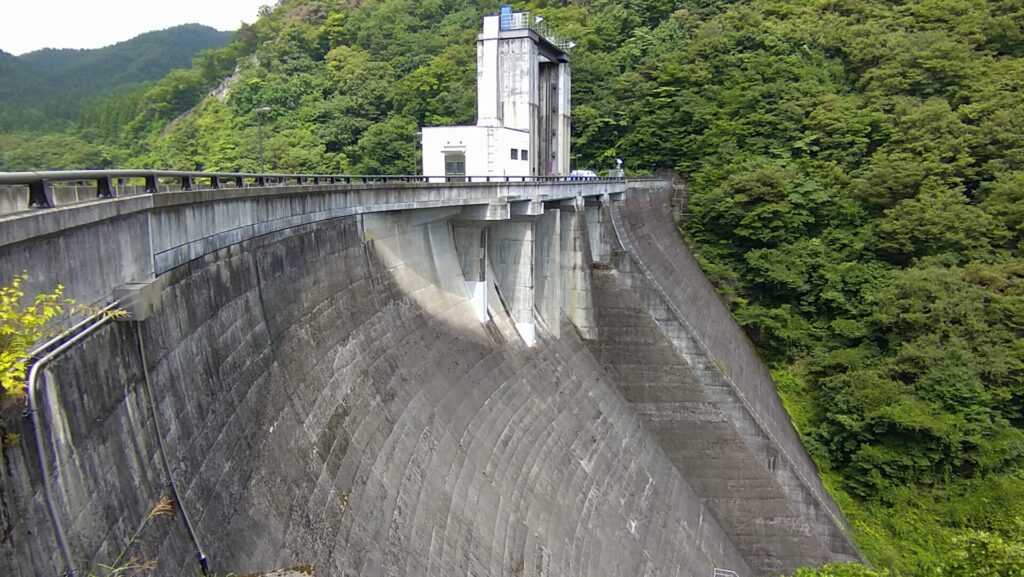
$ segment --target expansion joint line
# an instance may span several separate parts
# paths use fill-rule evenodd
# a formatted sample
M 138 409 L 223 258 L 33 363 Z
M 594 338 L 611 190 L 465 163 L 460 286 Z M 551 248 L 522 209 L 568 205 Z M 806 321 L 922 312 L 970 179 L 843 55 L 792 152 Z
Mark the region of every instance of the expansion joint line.
M 168 459 L 156 409 L 156 404 L 152 389 L 141 322 L 134 322 L 137 341 L 142 367 L 144 388 L 157 442 L 158 450 L 166 480 L 166 484 L 181 516 L 184 527 L 194 547 L 197 560 L 204 575 L 209 575 L 209 561 L 200 544 L 189 518 L 180 494 L 174 481 L 173 472 Z

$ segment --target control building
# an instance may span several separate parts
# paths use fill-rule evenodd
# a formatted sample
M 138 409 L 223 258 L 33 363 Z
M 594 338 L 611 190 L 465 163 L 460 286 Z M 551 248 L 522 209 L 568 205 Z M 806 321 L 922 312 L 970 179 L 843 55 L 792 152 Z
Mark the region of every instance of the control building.
M 450 180 L 474 177 L 564 176 L 569 174 L 571 102 L 571 75 L 567 50 L 575 44 L 562 41 L 547 33 L 536 18 L 525 12 L 514 12 L 506 5 L 499 15 L 485 16 L 477 45 L 477 87 L 478 117 L 476 126 L 424 127 L 422 131 L 422 151 L 423 175 L 444 175 Z

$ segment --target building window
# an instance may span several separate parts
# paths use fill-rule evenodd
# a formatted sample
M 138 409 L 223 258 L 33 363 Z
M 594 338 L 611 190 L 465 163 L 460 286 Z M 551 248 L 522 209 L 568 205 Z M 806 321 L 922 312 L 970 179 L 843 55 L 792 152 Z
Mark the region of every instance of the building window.
M 520 157 L 521 157 L 521 160 L 528 160 L 528 152 L 526 149 L 522 149 Z
M 447 154 L 445 160 L 445 172 L 446 180 L 450 182 L 461 182 L 465 181 L 465 155 Z
M 512 147 L 511 152 L 511 159 L 514 160 L 518 160 L 518 150 Z

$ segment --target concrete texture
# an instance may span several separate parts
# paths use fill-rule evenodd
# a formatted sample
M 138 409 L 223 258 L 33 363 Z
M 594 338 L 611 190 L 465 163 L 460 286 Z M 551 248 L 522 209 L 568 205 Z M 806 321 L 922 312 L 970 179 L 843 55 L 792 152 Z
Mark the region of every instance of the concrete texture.
M 775 395 L 770 383 L 729 380 L 758 370 L 729 366 L 723 377 L 694 361 L 701 343 L 675 297 L 658 284 L 676 271 L 658 255 L 677 248 L 653 220 L 659 215 L 662 191 L 635 190 L 619 210 L 608 200 L 625 185 L 564 183 L 553 185 L 434 185 L 280 189 L 160 194 L 90 203 L 0 219 L 0 266 L 28 268 L 37 287 L 62 279 L 79 300 L 102 301 L 118 286 L 133 282 L 146 320 L 105 327 L 53 365 L 42 400 L 59 505 L 79 571 L 113 560 L 165 490 L 150 405 L 154 407 L 179 491 L 215 572 L 254 573 L 301 565 L 321 575 L 673 575 L 706 575 L 723 568 L 745 577 L 846 556 L 852 549 L 829 515 L 831 502 L 794 464 L 788 421 L 746 398 Z M 33 446 L 23 442 L 4 448 L 0 478 L 0 576 L 55 575 L 62 569 L 42 502 Z M 156 575 L 195 575 L 194 553 L 179 520 L 160 518 L 147 524 L 132 552 L 157 559 Z M 5 428 L 29 438 L 28 425 L 11 406 L 2 414 Z M 511 216 L 508 206 L 529 199 L 544 199 L 544 209 Z M 521 340 L 522 322 L 536 323 L 535 347 Z M 155 397 L 151 404 L 142 385 L 148 371 Z M 728 311 L 709 320 L 713 327 L 729 324 Z M 586 197 L 605 198 L 584 215 Z
M 620 384 L 625 395 L 681 471 L 713 511 L 757 574 L 768 575 L 790 572 L 801 565 L 858 559 L 840 512 L 822 486 L 816 470 L 785 413 L 769 373 L 686 247 L 669 215 L 670 187 L 630 190 L 623 202 L 610 205 L 611 226 L 599 219 L 589 219 L 605 233 L 612 228 L 618 242 L 609 256 L 612 267 L 595 271 L 593 282 L 600 339 L 591 344 L 595 354 Z
M 592 264 L 589 241 L 582 211 L 583 198 L 558 204 L 561 208 L 560 229 L 560 254 L 562 298 L 562 311 L 573 324 L 584 339 L 597 339 L 597 332 L 594 316 L 590 271 Z
M 561 214 L 559 209 L 549 209 L 534 219 L 534 227 L 536 231 L 534 247 L 534 309 L 538 318 L 546 324 L 550 332 L 558 334 L 560 330 L 562 296 L 561 233 Z
M 536 341 L 534 316 L 535 286 L 534 261 L 535 241 L 534 225 L 531 218 L 513 221 L 495 223 L 490 230 L 488 246 L 488 259 L 495 273 L 495 278 L 502 300 L 506 304 L 520 334 L 526 344 L 532 346 Z
M 55 205 L 60 206 L 75 203 L 95 200 L 98 194 L 95 184 L 88 186 L 54 186 L 50 188 L 51 200 Z M 28 186 L 8 185 L 0 185 L 0 214 L 7 214 L 27 210 L 29 195 Z M 115 182 L 112 186 L 112 192 L 117 196 L 125 196 L 144 193 L 146 187 L 139 185 L 120 185 Z M 171 188 L 165 185 L 160 188 L 165 191 Z

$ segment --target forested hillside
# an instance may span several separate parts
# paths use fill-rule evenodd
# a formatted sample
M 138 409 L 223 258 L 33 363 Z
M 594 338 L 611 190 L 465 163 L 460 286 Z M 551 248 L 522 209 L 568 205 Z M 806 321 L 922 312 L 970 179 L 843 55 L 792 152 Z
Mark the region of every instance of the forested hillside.
M 790 413 L 854 528 L 857 541 L 878 570 L 901 575 L 1024 576 L 1024 83 L 1024 9 L 1019 0 L 751 0 L 583 0 L 568 2 L 536 0 L 512 5 L 541 14 L 561 36 L 573 39 L 574 152 L 580 165 L 601 169 L 623 156 L 628 171 L 672 166 L 686 178 L 692 196 L 684 231 L 740 322 L 772 366 Z M 465 123 L 475 118 L 475 38 L 482 14 L 496 11 L 499 3 L 464 0 L 287 0 L 238 33 L 230 46 L 203 54 L 192 68 L 90 108 L 62 138 L 77 143 L 45 160 L 19 153 L 22 141 L 7 144 L 8 163 L 24 169 L 116 165 L 190 169 L 255 170 L 257 108 L 272 108 L 263 120 L 268 168 L 281 171 L 408 173 L 416 170 L 419 125 Z M 191 108 L 238 67 L 225 90 Z M 834 569 L 834 575 L 858 575 L 867 570 Z
M 772 364 L 793 418 L 842 502 L 866 554 L 880 566 L 915 575 L 1024 575 L 1024 482 L 1021 465 L 1024 448 L 1024 268 L 1021 243 L 1024 224 L 1024 16 L 1020 2 L 931 0 L 916 2 L 762 2 L 733 7 L 697 25 L 663 23 L 654 34 L 655 43 L 630 85 L 631 124 L 619 139 L 652 162 L 673 164 L 688 177 L 693 195 L 686 230 L 741 323 Z
M 175 68 L 190 67 L 192 58 L 203 50 L 225 46 L 233 34 L 197 24 L 188 24 L 148 33 L 104 48 L 83 50 L 65 49 L 43 49 L 16 57 L 0 51 L 0 130 L 7 131 L 21 129 L 36 131 L 62 127 L 79 116 L 86 105 L 104 95 L 126 91 L 142 82 L 158 80 Z

